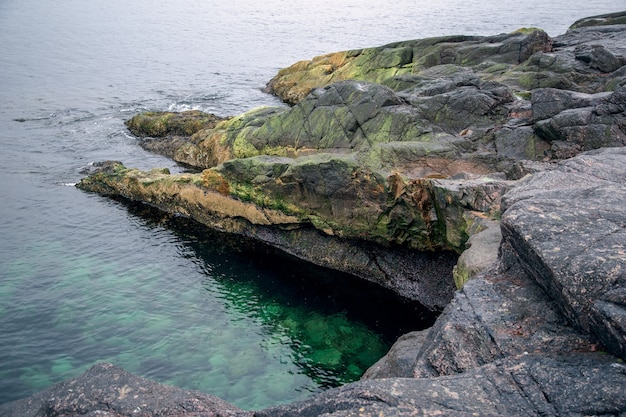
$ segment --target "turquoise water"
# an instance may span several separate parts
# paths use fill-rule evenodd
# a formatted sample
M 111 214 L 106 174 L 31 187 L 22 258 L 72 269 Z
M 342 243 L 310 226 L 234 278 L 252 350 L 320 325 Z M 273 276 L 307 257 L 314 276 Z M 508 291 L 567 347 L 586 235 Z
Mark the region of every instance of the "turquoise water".
M 189 220 L 163 215 L 143 206 L 112 202 L 106 206 L 115 211 L 129 210 L 128 219 L 146 233 L 131 247 L 116 247 L 125 231 L 99 226 L 98 233 L 111 258 L 104 260 L 88 248 L 79 249 L 57 242 L 33 244 L 24 248 L 21 256 L 0 265 L 0 325 L 4 331 L 1 343 L 0 391 L 5 398 L 42 389 L 56 382 L 75 375 L 98 361 L 112 362 L 130 371 L 162 382 L 215 394 L 244 408 L 253 409 L 304 398 L 321 390 L 358 379 L 362 373 L 386 352 L 394 338 L 405 331 L 429 324 L 433 318 L 422 312 L 417 304 L 400 301 L 391 294 L 348 276 L 305 264 L 258 245 L 211 232 Z

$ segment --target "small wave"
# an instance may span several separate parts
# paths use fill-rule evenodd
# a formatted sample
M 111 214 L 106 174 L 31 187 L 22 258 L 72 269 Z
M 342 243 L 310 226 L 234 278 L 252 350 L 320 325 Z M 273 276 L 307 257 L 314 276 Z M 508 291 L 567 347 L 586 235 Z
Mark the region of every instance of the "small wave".
M 173 103 L 168 106 L 168 111 L 177 112 L 196 110 L 206 112 L 210 111 L 214 111 L 214 106 L 208 106 L 200 104 L 180 103 Z

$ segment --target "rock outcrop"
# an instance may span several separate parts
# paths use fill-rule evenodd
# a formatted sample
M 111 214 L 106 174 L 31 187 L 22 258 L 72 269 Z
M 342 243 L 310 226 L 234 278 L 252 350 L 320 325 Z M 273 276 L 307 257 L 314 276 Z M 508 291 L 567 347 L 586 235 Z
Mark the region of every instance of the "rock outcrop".
M 626 212 L 623 206 L 626 201 L 626 148 L 617 148 L 589 152 L 560 164 L 558 169 L 539 173 L 521 181 L 504 199 L 502 207 L 506 210 L 502 220 L 502 230 L 505 242 L 513 248 L 513 252 L 528 273 L 554 301 L 570 323 L 591 334 L 612 354 L 626 359 Z
M 363 380 L 324 392 L 305 401 L 252 412 L 238 410 L 208 395 L 166 387 L 134 377 L 110 365 L 97 366 L 75 380 L 65 382 L 30 398 L 0 406 L 0 416 L 127 415 L 348 416 L 401 416 L 438 414 L 500 416 L 620 415 L 626 413 L 626 373 L 624 340 L 626 258 L 624 232 L 626 213 L 624 186 L 626 167 L 626 148 L 609 148 L 586 153 L 529 176 L 518 182 L 504 197 L 500 256 L 495 264 L 466 283 L 428 332 L 412 333 L 400 339 L 385 358 L 368 370 Z
M 82 376 L 27 399 L 0 406 L 0 415 L 143 415 L 151 415 L 362 416 L 455 415 L 626 415 L 626 158 L 626 12 L 580 20 L 564 35 L 553 38 L 534 28 L 492 37 L 454 36 L 396 43 L 382 47 L 332 54 L 302 62 L 280 72 L 267 87 L 293 106 L 257 109 L 236 117 L 196 127 L 181 135 L 179 127 L 138 131 L 153 147 L 202 172 L 171 175 L 162 168 L 143 173 L 116 162 L 103 163 L 77 186 L 83 189 L 145 202 L 165 211 L 182 214 L 218 230 L 249 236 L 304 259 L 369 279 L 442 313 L 429 331 L 406 335 L 357 382 L 319 394 L 306 401 L 253 412 L 240 411 L 210 396 L 172 389 L 158 405 L 151 405 L 152 392 L 163 389 L 153 383 L 135 378 L 110 365 L 97 366 Z M 136 396 L 119 396 L 131 388 Z M 140 115 L 128 124 L 139 125 Z
M 36 416 L 40 417 L 81 416 L 103 416 L 112 417 L 135 416 L 143 417 L 154 416 L 181 416 L 226 417 L 246 415 L 242 410 L 214 396 L 196 391 L 190 391 L 158 383 L 139 377 L 111 364 L 97 364 L 77 378 L 65 381 L 25 399 L 16 401 L 0 406 L 0 417 L 19 417 Z

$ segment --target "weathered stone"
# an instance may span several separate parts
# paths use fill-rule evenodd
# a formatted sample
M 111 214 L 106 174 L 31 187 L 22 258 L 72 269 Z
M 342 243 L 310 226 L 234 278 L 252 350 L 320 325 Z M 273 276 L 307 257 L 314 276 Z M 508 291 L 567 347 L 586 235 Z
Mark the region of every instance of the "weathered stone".
M 405 416 L 426 415 L 468 416 L 472 415 L 491 416 L 616 415 L 626 411 L 626 398 L 623 394 L 626 367 L 609 356 L 597 354 L 573 354 L 565 357 L 528 354 L 497 361 L 454 377 L 427 378 L 423 379 L 397 378 L 362 381 L 327 391 L 303 402 L 275 407 L 255 413 L 256 417 L 323 416 Z
M 291 213 L 289 200 L 283 199 L 253 201 L 258 198 L 252 188 L 232 191 L 230 186 L 218 172 L 209 170 L 199 174 L 170 175 L 162 170 L 147 172 L 129 169 L 118 163 L 103 164 L 103 171 L 94 173 L 77 184 L 79 188 L 147 203 L 167 212 L 181 214 L 217 230 L 249 237 L 316 264 L 352 274 L 387 287 L 408 298 L 420 301 L 430 310 L 441 310 L 452 298 L 454 285 L 451 274 L 457 255 L 451 251 L 423 252 L 395 245 L 387 246 L 366 240 L 336 236 L 332 228 L 337 224 L 330 216 L 327 223 L 321 216 L 310 216 L 301 212 Z M 392 212 L 389 219 L 380 220 L 386 225 L 390 225 L 391 237 L 398 240 L 407 238 L 407 233 L 399 228 L 408 220 L 403 220 L 399 212 Z M 348 207 L 341 208 L 341 190 L 333 189 L 339 202 L 328 200 L 332 210 L 339 215 L 341 210 L 345 211 L 344 218 L 350 217 Z M 415 193 L 422 192 L 413 188 L 398 194 L 399 201 L 415 202 Z M 258 168 L 242 168 L 238 173 L 258 178 Z M 239 198 L 228 197 L 231 191 L 236 192 Z M 311 169 L 319 169 L 319 164 L 313 164 Z M 358 187 L 358 181 L 349 187 Z
M 480 218 L 475 223 L 474 230 L 470 230 L 466 233 L 470 236 L 466 245 L 467 249 L 460 256 L 453 270 L 453 275 L 457 289 L 461 289 L 466 282 L 481 272 L 487 270 L 496 263 L 498 251 L 501 239 L 500 225 L 498 221 Z
M 427 341 L 429 333 L 429 329 L 411 332 L 399 337 L 387 354 L 368 369 L 361 379 L 363 380 L 370 379 L 393 378 L 412 378 L 416 359 L 422 347 Z
M 433 123 L 442 127 L 449 133 L 458 133 L 473 126 L 500 124 L 507 119 L 509 111 L 504 105 L 513 101 L 513 95 L 507 87 L 501 84 L 493 82 L 478 82 L 471 85 L 466 84 L 458 86 L 451 91 L 431 96 L 425 96 L 421 90 L 419 96 L 408 90 L 401 95 L 413 106 L 419 109 L 423 117 Z
M 537 282 L 555 299 L 564 315 L 583 330 L 594 334 L 611 353 L 626 358 L 626 319 L 626 299 L 620 298 L 615 290 L 626 286 L 626 213 L 625 209 L 626 193 L 623 185 L 626 181 L 626 149 L 612 148 L 591 152 L 562 163 L 556 169 L 536 174 L 525 180 L 506 195 L 503 201 L 504 214 L 502 218 L 504 240 L 513 247 L 520 261 Z
M 576 29 L 581 27 L 596 26 L 618 25 L 622 25 L 626 24 L 626 13 L 622 12 L 617 12 L 615 13 L 607 14 L 589 17 L 582 18 L 580 19 L 570 26 L 570 29 Z
M 149 137 L 156 138 L 170 136 L 190 136 L 199 131 L 206 128 L 211 128 L 224 119 L 218 116 L 196 110 L 191 111 L 175 112 L 147 112 L 136 115 L 125 123 L 131 133 L 139 137 Z
M 145 417 L 154 416 L 204 416 L 208 417 L 251 416 L 252 413 L 244 411 L 214 396 L 204 393 L 169 386 L 138 377 L 116 366 L 102 363 L 94 366 L 78 377 L 58 384 L 46 390 L 24 399 L 0 405 L 0 417 L 9 417 L 106 416 L 114 417 L 131 416 Z
M 605 147 L 626 145 L 626 86 L 609 93 L 600 93 L 593 95 L 589 95 L 558 90 L 539 90 L 533 94 L 533 112 L 538 120 L 533 128 L 537 134 L 550 143 L 556 143 L 551 152 L 552 156 L 558 159 L 563 159 L 571 157 L 581 152 Z
M 421 70 L 440 65 L 455 65 L 472 66 L 502 64 L 516 65 L 522 62 L 535 52 L 544 50 L 549 47 L 549 40 L 544 31 L 536 30 L 528 33 L 518 32 L 488 37 L 468 36 L 451 36 L 400 42 L 380 47 L 335 53 L 315 58 L 309 62 L 303 61 L 281 71 L 268 83 L 267 90 L 276 94 L 288 103 L 294 104 L 300 101 L 315 88 L 348 79 L 355 79 L 389 85 L 398 85 L 395 77 L 404 77 L 408 74 L 419 74 Z M 406 86 L 407 77 L 399 84 Z
M 581 93 L 573 91 L 550 88 L 532 90 L 531 104 L 532 102 L 532 116 L 535 121 L 539 121 L 548 119 L 568 109 L 592 107 L 597 106 L 603 102 L 607 101 L 607 98 L 611 96 L 613 92 L 605 92 L 594 94 Z

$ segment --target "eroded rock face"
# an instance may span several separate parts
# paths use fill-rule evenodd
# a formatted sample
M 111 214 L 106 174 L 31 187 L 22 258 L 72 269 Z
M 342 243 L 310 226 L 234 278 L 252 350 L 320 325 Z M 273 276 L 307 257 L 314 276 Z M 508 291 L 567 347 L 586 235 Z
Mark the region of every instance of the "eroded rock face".
M 588 153 L 564 162 L 556 169 L 536 174 L 517 185 L 504 199 L 503 206 L 506 210 L 502 218 L 502 229 L 505 241 L 511 245 L 524 268 L 555 301 L 564 315 L 583 330 L 594 334 L 611 353 L 626 358 L 626 240 L 626 187 L 626 148 L 609 148 Z
M 307 401 L 268 409 L 254 413 L 258 417 L 319 416 L 406 416 L 425 415 L 466 416 L 470 415 L 495 416 L 616 415 L 626 410 L 626 403 L 623 392 L 626 367 L 612 358 L 595 354 L 573 354 L 568 357 L 557 357 L 529 354 L 497 361 L 453 377 L 425 378 L 392 378 L 362 381 L 324 392 Z
M 320 191 L 308 200 L 310 205 L 320 205 L 317 211 L 290 210 L 294 201 L 287 198 L 279 199 L 277 194 L 272 201 L 264 194 L 260 197 L 250 189 L 239 190 L 237 195 L 247 195 L 244 199 L 231 197 L 229 183 L 212 169 L 199 174 L 172 175 L 161 169 L 144 172 L 127 168 L 117 162 L 103 163 L 98 171 L 81 181 L 77 186 L 100 194 L 120 196 L 131 200 L 145 202 L 166 212 L 182 214 L 210 227 L 225 232 L 247 236 L 319 265 L 345 272 L 375 282 L 404 296 L 419 301 L 431 310 L 440 310 L 451 300 L 454 290 L 452 270 L 458 255 L 451 250 L 421 252 L 397 245 L 389 246 L 351 236 L 337 236 L 332 227 L 343 218 L 347 224 L 364 233 L 369 229 L 365 223 L 359 223 L 374 200 L 364 198 L 361 204 L 363 212 L 354 209 L 350 218 L 349 192 L 364 194 L 357 186 L 365 187 L 366 181 L 357 176 L 350 182 L 332 186 L 321 181 L 320 189 L 335 189 L 326 196 Z M 389 218 L 379 214 L 390 231 L 397 234 L 396 239 L 407 239 L 409 232 L 403 232 L 400 223 L 411 222 L 414 214 L 406 208 L 406 204 L 416 204 L 414 196 L 421 188 L 405 190 L 407 186 L 399 178 L 394 193 L 397 209 L 389 208 Z M 244 166 L 240 168 L 241 175 L 258 176 L 258 168 Z M 388 191 L 383 188 L 382 202 L 386 205 Z M 320 164 L 311 164 L 314 173 L 319 173 Z M 473 218 L 461 218 L 460 221 L 471 223 Z M 286 177 L 278 177 L 278 181 L 287 181 Z M 326 217 L 322 217 L 324 210 L 328 210 Z M 333 221 L 333 214 L 341 218 Z M 374 194 L 381 192 L 376 188 Z M 352 170 L 347 177 L 352 177 Z
M 554 89 L 541 89 L 533 91 L 532 100 L 533 116 L 535 120 L 534 129 L 535 133 L 551 145 L 548 155 L 557 159 L 564 159 L 575 156 L 581 152 L 606 147 L 626 145 L 626 85 L 614 91 L 594 94 L 586 94 Z
M 551 42 L 546 33 L 540 30 L 529 31 L 488 37 L 474 36 L 448 36 L 395 43 L 379 47 L 333 53 L 297 63 L 290 67 L 280 71 L 267 85 L 267 91 L 277 95 L 287 102 L 293 104 L 299 102 L 315 88 L 348 79 L 357 79 L 391 86 L 395 89 L 405 89 L 408 85 L 421 83 L 420 71 L 442 65 L 450 65 L 468 67 L 484 64 L 508 67 L 519 64 L 529 58 L 533 53 L 551 49 Z

